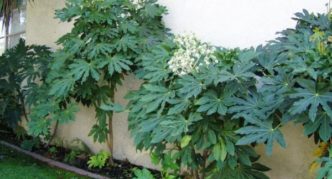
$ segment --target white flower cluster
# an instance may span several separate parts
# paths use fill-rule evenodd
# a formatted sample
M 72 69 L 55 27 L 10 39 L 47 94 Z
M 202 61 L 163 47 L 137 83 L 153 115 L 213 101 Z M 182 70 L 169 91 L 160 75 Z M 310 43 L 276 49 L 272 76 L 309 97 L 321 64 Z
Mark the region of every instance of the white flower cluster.
M 212 63 L 217 63 L 217 60 L 214 55 L 215 48 L 212 46 L 206 43 L 204 43 L 199 40 L 193 35 L 186 35 L 184 36 L 176 36 L 174 40 L 178 47 L 173 56 L 168 63 L 170 69 L 176 74 L 181 76 L 182 75 L 188 74 L 193 72 L 194 71 L 198 71 L 202 65 L 203 66 L 208 65 Z

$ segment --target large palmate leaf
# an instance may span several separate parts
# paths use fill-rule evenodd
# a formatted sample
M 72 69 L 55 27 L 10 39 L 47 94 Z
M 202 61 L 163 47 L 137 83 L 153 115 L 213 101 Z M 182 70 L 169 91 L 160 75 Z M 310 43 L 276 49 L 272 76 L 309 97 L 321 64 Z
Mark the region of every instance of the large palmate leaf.
M 246 145 L 254 143 L 265 143 L 266 147 L 266 150 L 267 154 L 271 155 L 274 141 L 278 142 L 281 146 L 285 148 L 286 144 L 283 136 L 281 132 L 278 128 L 274 128 L 272 125 L 272 121 L 258 122 L 255 119 L 255 126 L 248 126 L 241 128 L 240 129 L 236 131 L 236 133 L 244 135 L 238 142 L 237 140 L 237 145 Z
M 107 66 L 108 71 L 109 75 L 113 75 L 115 72 L 120 73 L 125 72 L 123 71 L 128 71 L 130 70 L 130 66 L 134 64 L 129 60 L 126 59 L 125 56 L 120 55 L 116 55 L 110 58 L 103 59 L 103 60 L 98 66 L 98 68 L 104 68 L 102 67 Z
M 316 87 L 315 82 L 310 80 L 300 79 L 297 83 L 303 88 L 296 88 L 294 93 L 293 93 L 289 96 L 297 100 L 292 104 L 294 105 L 290 108 L 290 112 L 293 114 L 298 114 L 309 110 L 308 115 L 310 119 L 310 120 L 314 121 L 316 120 L 317 112 L 319 108 L 323 108 L 326 113 L 331 117 L 332 117 L 332 111 L 328 103 L 332 102 L 332 92 L 329 92 L 327 88 L 320 89 Z
M 206 112 L 208 116 L 209 115 L 210 115 L 217 112 L 218 113 L 221 115 L 225 115 L 228 109 L 228 107 L 232 102 L 232 97 L 231 99 L 232 92 L 226 91 L 219 97 L 217 95 L 214 91 L 210 91 L 206 93 L 195 103 L 200 106 L 199 107 L 197 110 L 197 112 Z
M 105 43 L 99 43 L 92 46 L 90 47 L 93 49 L 89 49 L 88 53 L 88 57 L 92 59 L 98 57 L 102 55 L 103 56 L 107 56 L 111 54 L 113 50 L 113 49 L 112 45 Z
M 282 99 L 278 98 L 277 97 L 273 95 L 265 96 L 259 93 L 250 93 L 249 95 L 244 98 L 245 99 L 236 97 L 232 98 L 234 104 L 231 108 L 230 106 L 229 112 L 234 114 L 233 118 L 235 118 L 244 117 L 246 120 L 248 116 L 250 119 L 252 115 L 253 116 L 254 116 L 261 119 L 267 119 L 268 117 L 282 101 Z
M 74 79 L 81 82 L 82 83 L 84 83 L 90 75 L 94 80 L 98 81 L 100 77 L 100 75 L 95 64 L 86 62 L 87 61 L 81 60 L 77 60 L 77 61 L 69 66 L 70 70 L 71 68 L 70 74 L 74 76 Z
M 142 60 L 140 65 L 143 66 L 141 70 L 137 71 L 137 76 L 146 80 L 153 82 L 161 81 L 167 79 L 169 76 L 170 70 L 169 70 L 167 61 L 171 58 L 171 54 L 170 49 L 172 49 L 174 45 L 170 40 L 164 40 L 166 41 L 152 49 L 149 53 L 145 53 L 142 57 Z
M 70 76 L 69 77 L 56 80 L 52 86 L 50 90 L 49 94 L 52 95 L 59 97 L 62 97 L 68 95 L 68 94 L 72 89 L 75 83 L 75 79 Z
M 186 98 L 197 97 L 201 92 L 204 87 L 203 88 L 203 83 L 202 83 L 192 76 L 188 75 L 186 75 L 182 77 L 176 82 L 180 85 L 181 85 L 181 88 L 179 88 L 178 92 L 186 97 Z
M 124 36 L 115 43 L 116 49 L 118 52 L 122 50 L 122 51 L 127 52 L 128 49 L 130 49 L 134 51 L 137 50 L 137 41 L 135 37 L 127 35 Z
M 267 76 L 260 78 L 260 83 L 261 81 L 262 86 L 259 87 L 258 91 L 265 93 L 284 94 L 285 92 L 289 92 L 294 85 L 295 83 L 295 81 L 292 74 L 287 74 L 284 70 L 280 69 L 275 70 L 277 71 L 278 75 L 276 76 Z
M 143 87 L 147 90 L 147 94 L 143 95 L 141 99 L 139 100 L 144 103 L 145 103 L 145 109 L 147 113 L 148 113 L 152 112 L 156 110 L 160 112 L 162 111 L 168 101 L 169 103 L 171 99 L 175 97 L 175 92 L 173 91 L 168 90 L 170 89 L 163 87 L 165 86 L 159 85 L 160 86 L 149 84 L 147 84 Z
M 238 82 L 243 81 L 247 81 L 250 79 L 251 79 L 256 76 L 253 72 L 253 68 L 257 65 L 252 61 L 257 55 L 257 53 L 253 50 L 249 50 L 240 53 L 238 59 L 232 68 L 232 71 L 229 73 L 232 74 L 228 77 L 231 79 L 233 79 L 237 81 Z
M 74 104 L 69 104 L 66 109 L 62 110 L 61 109 L 55 113 L 51 114 L 50 117 L 53 120 L 59 121 L 60 124 L 66 124 L 73 121 L 75 118 L 76 114 L 79 110 L 78 106 L 77 106 Z
M 169 109 L 168 114 L 169 115 L 182 113 L 183 111 L 187 110 L 191 103 L 191 101 L 187 99 L 173 99 L 168 102 L 173 105 L 175 105 Z
M 183 135 L 182 134 L 187 132 L 188 130 L 188 125 L 190 125 L 183 116 L 165 116 L 160 123 L 159 122 L 160 127 L 154 129 L 151 135 L 152 135 L 152 143 L 158 143 L 162 141 L 163 140 L 167 140 L 165 141 L 170 142 L 181 141 L 182 137 L 179 137 Z
M 305 135 L 309 135 L 316 132 L 317 130 L 320 137 L 323 141 L 327 141 L 331 138 L 332 134 L 332 127 L 331 129 L 332 123 L 332 119 L 326 112 L 320 111 L 317 114 L 317 119 L 316 117 L 315 121 L 307 121 L 304 126 L 305 130 Z

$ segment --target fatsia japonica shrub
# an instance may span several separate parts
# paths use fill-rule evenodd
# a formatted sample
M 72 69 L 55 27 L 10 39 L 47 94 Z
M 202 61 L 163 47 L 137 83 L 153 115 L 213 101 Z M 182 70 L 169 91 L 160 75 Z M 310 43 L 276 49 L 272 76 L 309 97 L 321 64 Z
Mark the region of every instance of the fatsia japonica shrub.
M 51 52 L 49 48 L 45 46 L 30 45 L 26 45 L 25 41 L 22 38 L 17 45 L 5 51 L 0 57 L 0 123 L 12 128 L 16 128 L 22 117 L 28 120 L 27 114 L 28 112 L 27 107 L 34 103 L 31 99 L 32 94 L 38 83 L 45 82 L 48 71 L 48 65 L 51 60 Z
M 74 120 L 76 111 L 78 110 L 77 104 L 95 107 L 97 123 L 92 128 L 89 135 L 93 136 L 94 140 L 101 142 L 105 142 L 109 133 L 112 141 L 112 123 L 107 120 L 112 118 L 113 111 L 120 111 L 119 105 L 114 105 L 114 93 L 116 90 L 116 85 L 120 84 L 125 74 L 131 71 L 135 67 L 134 62 L 143 53 L 157 42 L 165 34 L 166 30 L 161 21 L 161 16 L 166 12 L 165 8 L 155 3 L 155 0 L 137 1 L 133 2 L 129 0 L 68 0 L 65 8 L 56 11 L 56 17 L 63 22 L 73 22 L 73 27 L 71 31 L 63 36 L 58 40 L 58 44 L 63 47 L 55 52 L 53 62 L 48 76 L 46 90 L 42 90 L 47 97 L 39 98 L 39 104 L 35 105 L 34 109 L 31 115 L 30 132 L 35 135 L 46 135 L 50 133 L 49 129 L 51 124 L 57 121 L 61 124 Z
M 326 146 L 316 155 L 321 158 L 313 166 L 322 166 L 318 173 L 317 178 L 328 178 L 332 176 L 331 163 L 332 159 L 329 150 L 331 144 L 332 128 L 332 85 L 331 81 L 332 69 L 332 27 L 330 14 L 311 14 L 304 9 L 303 13 L 297 13 L 295 19 L 298 23 L 294 29 L 288 29 L 281 32 L 280 37 L 273 41 L 265 47 L 261 48 L 262 53 L 259 57 L 261 75 L 259 93 L 264 98 L 268 98 L 273 105 L 266 105 L 267 108 L 263 108 L 257 111 L 253 109 L 248 114 L 240 115 L 246 119 L 246 126 L 237 132 L 245 136 L 239 142 L 245 144 L 265 142 L 270 153 L 272 147 L 272 141 L 275 140 L 284 143 L 278 136 L 281 134 L 276 130 L 288 122 L 293 121 L 304 125 L 304 134 L 309 137 L 313 136 L 314 140 L 321 143 Z M 252 106 L 256 106 L 255 109 L 259 109 L 260 104 L 269 104 L 259 98 L 254 101 L 250 98 L 240 98 L 247 103 L 237 103 L 238 108 L 248 109 Z M 269 123 L 270 127 L 266 129 L 264 123 Z
M 241 136 L 236 133 L 238 129 L 244 126 L 245 122 L 241 114 L 246 113 L 252 109 L 246 109 L 232 108 L 236 103 L 246 96 L 253 96 L 257 83 L 256 75 L 257 69 L 257 54 L 254 49 L 240 50 L 228 50 L 214 47 L 197 39 L 193 36 L 178 36 L 169 38 L 144 55 L 140 63 L 141 68 L 136 75 L 145 81 L 139 90 L 130 93 L 126 96 L 130 101 L 128 107 L 130 111 L 129 116 L 129 128 L 132 134 L 137 149 L 150 151 L 154 163 L 161 163 L 164 178 L 176 178 L 182 168 L 186 170 L 188 175 L 197 178 L 268 178 L 263 172 L 269 169 L 257 162 L 259 157 L 251 146 L 247 145 L 236 146 Z

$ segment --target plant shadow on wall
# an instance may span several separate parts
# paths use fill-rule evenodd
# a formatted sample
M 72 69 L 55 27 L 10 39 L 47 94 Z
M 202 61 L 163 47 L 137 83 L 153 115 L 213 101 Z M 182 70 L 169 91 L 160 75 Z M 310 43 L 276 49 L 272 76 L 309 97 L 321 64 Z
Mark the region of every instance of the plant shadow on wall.
M 287 147 L 280 128 L 291 121 L 304 125 L 304 132 L 308 137 L 313 136 L 316 142 L 326 147 L 320 147 L 316 153 L 319 158 L 311 166 L 312 171 L 317 169 L 317 179 L 332 177 L 331 139 L 332 131 L 331 125 L 332 121 L 332 88 L 331 84 L 332 68 L 332 47 L 331 14 L 311 14 L 304 9 L 303 13 L 296 13 L 294 18 L 297 22 L 295 29 L 288 29 L 280 33 L 280 37 L 265 46 L 260 46 L 255 49 L 241 50 L 237 49 L 231 50 L 214 47 L 202 42 L 191 36 L 170 37 L 146 54 L 138 64 L 141 68 L 136 74 L 141 79 L 145 81 L 139 90 L 132 92 L 126 96 L 130 101 L 129 106 L 129 127 L 138 150 L 150 150 L 153 163 L 162 165 L 163 178 L 178 178 L 181 169 L 185 169 L 185 174 L 195 178 L 268 178 L 264 173 L 268 168 L 256 162 L 258 157 L 253 148 L 256 144 L 261 143 L 266 145 L 266 153 L 272 155 L 273 143 L 278 143 L 283 147 Z

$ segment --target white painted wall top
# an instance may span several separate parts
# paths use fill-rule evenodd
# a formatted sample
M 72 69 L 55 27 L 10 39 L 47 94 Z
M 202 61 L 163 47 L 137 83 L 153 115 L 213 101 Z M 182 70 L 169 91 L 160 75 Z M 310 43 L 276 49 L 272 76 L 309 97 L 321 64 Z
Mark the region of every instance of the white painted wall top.
M 295 21 L 291 19 L 294 15 L 294 13 L 302 11 L 302 9 L 306 9 L 310 12 L 326 12 L 328 0 L 160 0 L 160 3 L 167 6 L 169 10 L 169 14 L 165 18 L 165 23 L 175 34 L 192 33 L 196 34 L 199 38 L 212 44 L 230 48 L 237 47 L 245 48 L 262 44 L 276 37 L 276 32 L 295 26 Z

